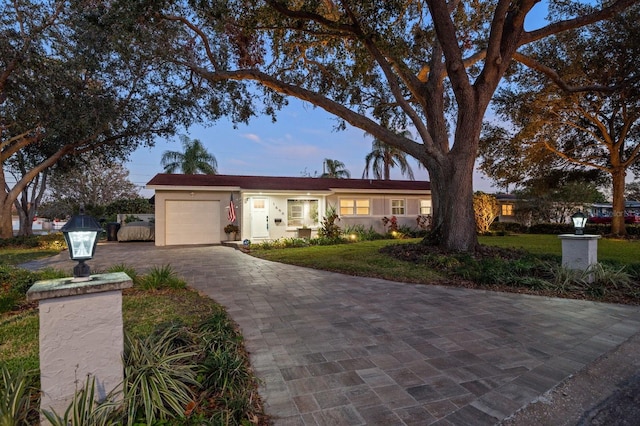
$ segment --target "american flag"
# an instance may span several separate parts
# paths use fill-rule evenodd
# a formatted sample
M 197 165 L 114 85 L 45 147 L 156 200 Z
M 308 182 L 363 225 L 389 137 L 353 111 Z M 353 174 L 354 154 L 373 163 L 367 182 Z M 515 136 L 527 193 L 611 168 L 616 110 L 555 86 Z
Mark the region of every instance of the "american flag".
M 228 212 L 228 218 L 229 222 L 233 222 L 232 223 L 236 221 L 236 215 L 235 208 L 233 200 L 233 194 L 231 194 L 230 199 L 229 207 Z

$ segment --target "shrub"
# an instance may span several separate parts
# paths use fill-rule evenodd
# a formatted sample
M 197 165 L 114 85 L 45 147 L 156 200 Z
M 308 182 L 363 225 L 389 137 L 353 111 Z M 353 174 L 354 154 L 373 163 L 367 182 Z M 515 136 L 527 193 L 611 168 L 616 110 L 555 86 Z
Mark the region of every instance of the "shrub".
M 97 402 L 95 389 L 96 391 L 95 377 L 91 376 L 87 376 L 85 386 L 76 393 L 63 416 L 60 416 L 55 410 L 51 411 L 43 410 L 43 415 L 49 422 L 53 426 L 83 425 L 84 426 L 113 426 L 121 424 L 121 415 L 118 404 L 113 402 L 114 396 L 109 394 L 103 402 Z
M 142 277 L 138 275 L 137 271 L 131 266 L 124 264 L 116 264 L 107 269 L 108 274 L 109 273 L 124 272 L 130 277 L 134 285 L 137 286 L 141 285 L 141 279 Z
M 340 220 L 335 208 L 336 207 L 330 206 L 327 210 L 327 215 L 322 219 L 321 226 L 318 230 L 318 237 L 325 237 L 331 239 L 336 239 L 340 237 L 341 233 L 341 229 L 335 222 Z
M 155 424 L 160 421 L 184 417 L 186 407 L 193 403 L 193 397 L 190 386 L 198 386 L 196 379 L 196 370 L 193 360 L 198 353 L 184 350 L 190 348 L 175 344 L 176 337 L 183 335 L 184 331 L 179 328 L 167 328 L 161 335 L 154 334 L 142 340 L 134 340 L 125 335 L 125 349 L 123 358 L 125 366 L 124 401 L 126 405 L 126 416 L 128 420 L 128 425 L 132 425 L 142 420 L 147 424 Z
M 8 312 L 20 308 L 24 302 L 26 293 L 28 290 L 36 281 L 48 279 L 52 279 L 65 277 L 67 275 L 62 271 L 56 270 L 49 268 L 35 272 L 19 268 L 9 265 L 4 265 L 0 264 L 0 313 Z
M 169 265 L 165 265 L 160 267 L 155 266 L 149 270 L 147 274 L 140 278 L 139 283 L 140 287 L 146 290 L 173 289 L 180 289 L 186 287 L 186 282 L 178 276 L 174 269 Z
M 37 389 L 34 385 L 37 376 L 37 372 L 33 371 L 25 371 L 21 369 L 14 371 L 9 370 L 6 365 L 0 365 L 0 425 L 7 426 L 15 426 L 33 424 L 37 422 L 38 414 L 37 409 L 31 405 L 32 398 L 37 394 Z
M 352 235 L 355 236 L 355 241 L 366 241 L 383 239 L 387 238 L 385 236 L 379 233 L 371 226 L 367 230 L 362 224 L 358 224 L 352 225 L 345 226 L 342 232 L 342 237 L 348 240 L 353 240 Z

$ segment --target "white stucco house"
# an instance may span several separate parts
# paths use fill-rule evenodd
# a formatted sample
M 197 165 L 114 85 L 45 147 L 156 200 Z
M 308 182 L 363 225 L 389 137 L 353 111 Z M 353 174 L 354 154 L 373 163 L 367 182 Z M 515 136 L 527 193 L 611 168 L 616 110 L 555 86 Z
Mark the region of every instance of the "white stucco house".
M 236 218 L 235 224 L 241 229 L 235 240 L 248 239 L 253 242 L 272 240 L 285 237 L 299 237 L 309 227 L 314 237 L 329 208 L 335 208 L 340 218 L 339 227 L 360 224 L 384 233 L 382 218 L 396 216 L 399 225 L 415 227 L 418 215 L 431 215 L 431 196 L 430 183 L 425 181 L 414 181 L 294 177 L 158 174 L 149 181 L 145 188 L 155 190 L 155 242 L 156 246 L 195 244 L 218 244 L 227 239 L 223 228 L 230 223 L 229 212 L 232 203 Z

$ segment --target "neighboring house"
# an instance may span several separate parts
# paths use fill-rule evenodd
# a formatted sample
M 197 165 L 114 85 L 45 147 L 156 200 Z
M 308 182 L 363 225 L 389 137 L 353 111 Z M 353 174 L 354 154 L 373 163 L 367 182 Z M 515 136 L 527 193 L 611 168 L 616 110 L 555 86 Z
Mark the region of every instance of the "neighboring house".
M 515 209 L 518 198 L 515 195 L 499 193 L 494 195 L 499 205 L 499 214 L 497 218 L 497 222 L 516 222 Z
M 240 233 L 235 239 L 257 242 L 302 235 L 308 227 L 315 237 L 322 221 L 330 208 L 335 208 L 340 220 L 337 224 L 343 228 L 355 225 L 370 227 L 381 233 L 385 232 L 382 218 L 396 216 L 399 225 L 417 228 L 417 216 L 431 214 L 431 196 L 430 183 L 423 181 L 411 181 L 294 177 L 158 174 L 145 187 L 155 191 L 155 205 L 156 245 L 217 244 L 227 239 L 223 229 L 229 222 L 230 201 L 232 201 Z

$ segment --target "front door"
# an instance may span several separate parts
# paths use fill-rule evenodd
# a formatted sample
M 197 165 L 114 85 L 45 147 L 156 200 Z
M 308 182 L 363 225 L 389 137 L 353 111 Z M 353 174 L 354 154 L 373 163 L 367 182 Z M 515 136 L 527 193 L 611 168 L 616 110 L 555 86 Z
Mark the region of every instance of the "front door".
M 251 238 L 269 238 L 268 221 L 268 198 L 251 198 Z

